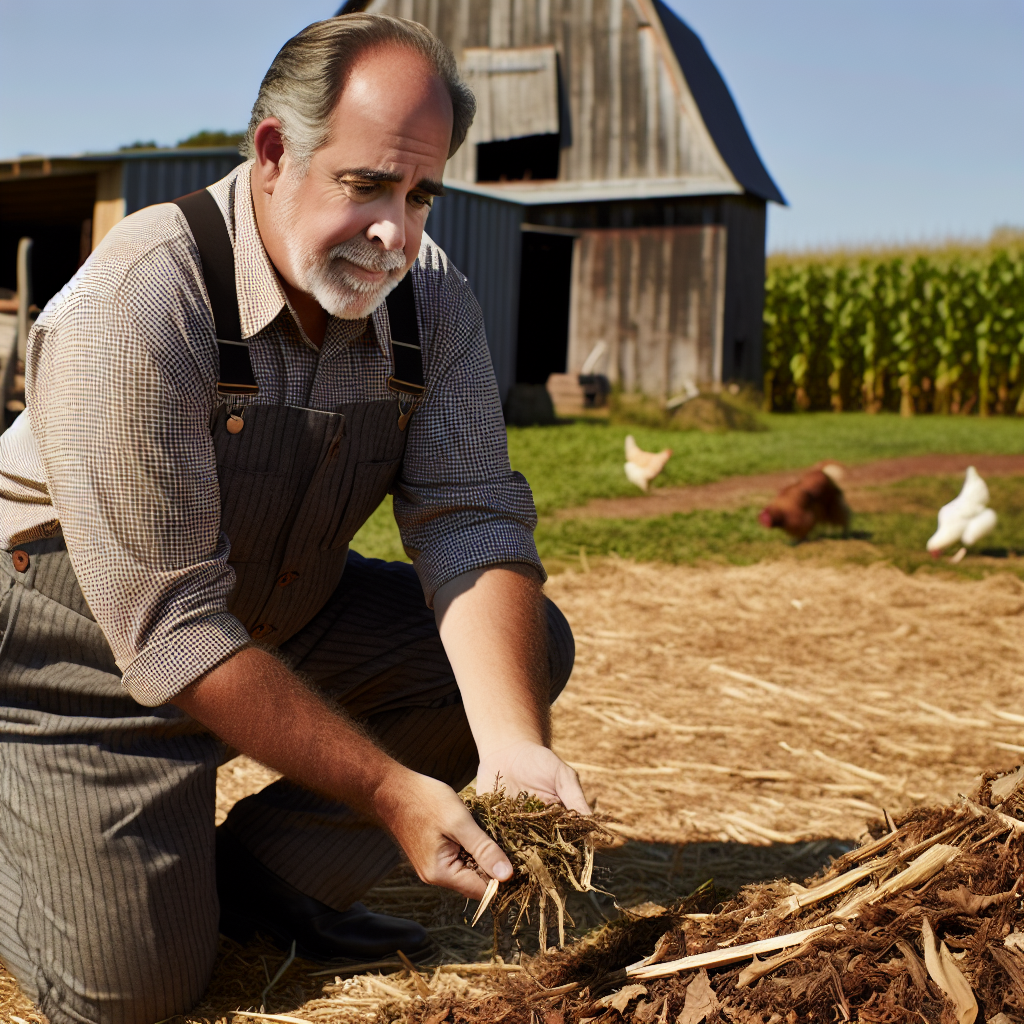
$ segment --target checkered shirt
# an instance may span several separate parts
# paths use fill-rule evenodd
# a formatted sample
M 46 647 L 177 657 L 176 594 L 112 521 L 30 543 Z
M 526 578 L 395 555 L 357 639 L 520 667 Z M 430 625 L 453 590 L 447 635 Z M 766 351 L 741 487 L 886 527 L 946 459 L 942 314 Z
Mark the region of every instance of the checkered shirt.
M 110 643 L 128 691 L 144 705 L 161 704 L 251 641 L 243 626 L 226 608 L 236 580 L 223 534 L 217 469 L 210 429 L 219 366 L 213 323 L 195 244 L 179 207 L 163 203 L 141 210 L 117 224 L 66 287 L 47 306 L 29 337 L 26 365 L 27 410 L 0 439 L 0 536 L 6 549 L 62 531 L 84 596 Z M 543 572 L 532 537 L 537 515 L 526 479 L 510 470 L 503 420 L 480 310 L 465 278 L 425 234 L 412 273 L 422 336 L 426 395 L 411 420 L 393 508 L 403 542 L 413 558 L 429 605 L 438 587 L 464 572 L 500 562 L 527 562 Z M 258 234 L 246 162 L 210 189 L 226 217 L 234 248 L 242 336 L 248 340 L 261 404 L 285 404 L 320 410 L 392 397 L 385 384 L 392 370 L 386 305 L 361 322 L 331 319 L 320 351 L 300 329 Z

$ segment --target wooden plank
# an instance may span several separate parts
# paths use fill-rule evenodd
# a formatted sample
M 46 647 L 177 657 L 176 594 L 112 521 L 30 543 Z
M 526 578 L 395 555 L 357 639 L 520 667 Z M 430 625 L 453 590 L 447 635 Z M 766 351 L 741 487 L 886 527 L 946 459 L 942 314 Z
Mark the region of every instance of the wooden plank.
M 623 127 L 622 120 L 622 72 L 621 59 L 623 14 L 622 5 L 624 0 L 609 0 L 610 6 L 608 28 L 608 92 L 607 96 L 608 114 L 608 133 L 606 157 L 604 163 L 603 177 L 616 178 L 620 175 Z
M 642 176 L 657 177 L 660 172 L 657 155 L 658 131 L 658 104 L 656 43 L 650 26 L 639 28 L 639 34 L 641 65 L 641 90 L 643 98 L 643 125 L 641 137 L 638 141 L 638 154 Z
M 622 111 L 621 115 L 623 138 L 618 177 L 636 178 L 641 175 L 638 145 L 638 119 L 641 115 L 642 105 L 641 90 L 641 67 L 639 29 L 635 9 L 631 5 L 623 11 L 623 31 L 621 37 L 621 52 L 620 61 L 621 75 Z
M 553 46 L 497 49 L 487 48 L 468 48 L 463 51 L 463 69 L 466 80 L 477 97 L 477 115 L 467 141 L 473 144 L 540 134 L 555 134 L 559 128 L 558 94 L 555 50 Z
M 609 144 L 611 107 L 609 101 L 611 90 L 611 75 L 612 63 L 610 49 L 610 9 L 615 0 L 601 0 L 594 4 L 594 16 L 587 28 L 590 45 L 590 58 L 593 64 L 593 109 L 591 113 L 591 128 L 592 134 L 591 161 L 586 171 L 590 179 L 602 179 L 605 174 Z
M 511 23 L 512 19 L 511 0 L 490 0 L 490 15 L 488 45 L 492 48 L 505 48 L 512 46 L 512 34 Z
M 607 348 L 607 375 L 627 392 L 636 390 L 663 399 L 683 390 L 687 382 L 706 385 L 716 382 L 719 368 L 724 272 L 725 230 L 712 226 L 582 230 L 575 246 L 572 285 L 568 372 L 577 373 L 596 343 L 603 340 Z

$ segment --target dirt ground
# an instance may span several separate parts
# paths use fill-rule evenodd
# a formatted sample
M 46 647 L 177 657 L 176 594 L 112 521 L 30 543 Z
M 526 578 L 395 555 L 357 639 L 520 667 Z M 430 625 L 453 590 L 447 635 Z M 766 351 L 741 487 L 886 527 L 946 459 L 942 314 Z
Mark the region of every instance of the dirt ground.
M 715 839 L 740 843 L 792 843 L 815 837 L 858 838 L 867 818 L 922 802 L 945 802 L 968 790 L 983 769 L 1013 763 L 1024 750 L 1024 707 L 1020 653 L 1024 584 L 1008 574 L 970 582 L 904 574 L 886 565 L 836 567 L 795 560 L 732 568 L 691 568 L 629 563 L 610 559 L 589 573 L 568 572 L 550 581 L 549 592 L 567 614 L 577 638 L 577 664 L 570 684 L 555 710 L 555 747 L 579 769 L 587 791 L 637 838 L 673 842 Z
M 700 510 L 730 510 L 764 504 L 783 487 L 797 479 L 802 471 L 790 471 L 731 477 L 708 484 L 679 488 L 656 488 L 646 495 L 592 500 L 586 506 L 559 510 L 555 518 L 644 518 Z M 876 461 L 844 468 L 843 488 L 851 507 L 860 508 L 871 497 L 862 493 L 867 489 L 914 477 L 963 474 L 972 464 L 983 477 L 1016 476 L 1024 473 L 1024 457 L 1017 455 L 957 455 L 929 454 Z
M 625 904 L 685 893 L 709 877 L 726 886 L 777 876 L 804 877 L 857 841 L 868 820 L 922 803 L 950 802 L 971 789 L 981 770 L 1018 764 L 1024 754 L 1024 675 L 1020 655 L 1024 584 L 1007 572 L 974 582 L 927 575 L 908 576 L 884 564 L 838 567 L 802 557 L 745 567 L 674 567 L 608 558 L 586 572 L 568 571 L 551 579 L 547 591 L 566 613 L 577 639 L 577 662 L 571 681 L 554 709 L 555 748 L 576 767 L 592 800 L 619 821 L 626 844 L 603 855 L 595 880 Z M 384 911 L 418 917 L 429 925 L 443 959 L 466 960 L 486 955 L 490 928 L 467 928 L 464 901 L 423 886 L 401 871 L 368 895 L 366 903 Z M 227 941 L 201 1020 L 223 1019 L 235 1008 L 259 1006 L 266 979 L 284 955 L 266 946 L 237 947 Z M 325 1022 L 337 1018 L 330 999 L 336 974 L 296 962 L 267 999 L 267 1010 Z M 239 798 L 277 776 L 241 757 L 220 770 L 217 820 Z M 615 913 L 612 899 L 581 899 L 569 906 L 581 931 Z M 34 1016 L 9 979 L 0 978 L 0 1015 Z

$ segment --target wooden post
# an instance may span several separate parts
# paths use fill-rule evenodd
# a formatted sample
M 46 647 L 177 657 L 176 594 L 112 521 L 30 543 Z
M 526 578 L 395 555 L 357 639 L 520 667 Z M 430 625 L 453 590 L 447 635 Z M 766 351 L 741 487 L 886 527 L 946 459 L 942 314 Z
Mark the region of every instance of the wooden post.
M 22 237 L 19 242 L 17 257 L 17 291 L 18 305 L 16 330 L 11 348 L 7 355 L 0 384 L 3 407 L 0 419 L 0 434 L 9 424 L 10 417 L 7 408 L 21 351 L 25 349 L 29 327 L 28 319 L 31 300 L 31 254 L 33 243 L 32 238 Z

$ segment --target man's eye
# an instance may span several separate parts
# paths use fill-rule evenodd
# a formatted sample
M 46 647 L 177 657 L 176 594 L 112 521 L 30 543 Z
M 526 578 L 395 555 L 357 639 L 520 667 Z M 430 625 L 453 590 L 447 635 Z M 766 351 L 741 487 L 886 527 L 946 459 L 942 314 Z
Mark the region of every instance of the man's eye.
M 410 200 L 413 204 L 428 208 L 432 206 L 433 200 L 432 196 L 425 194 L 414 194 L 410 196 Z
M 353 189 L 358 195 L 371 195 L 378 191 L 380 187 L 377 183 L 350 183 L 349 187 Z

